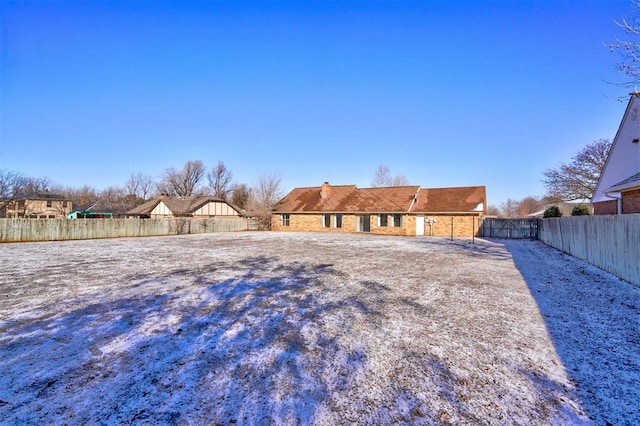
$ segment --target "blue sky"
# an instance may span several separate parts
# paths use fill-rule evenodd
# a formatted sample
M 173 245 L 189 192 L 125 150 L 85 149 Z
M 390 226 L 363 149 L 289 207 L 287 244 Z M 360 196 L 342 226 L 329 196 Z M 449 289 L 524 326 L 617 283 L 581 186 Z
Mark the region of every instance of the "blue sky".
M 1 39 L 0 169 L 13 169 L 31 176 L 46 176 L 61 186 L 93 186 L 98 189 L 124 184 L 131 174 L 141 172 L 156 178 L 168 167 L 180 168 L 187 160 L 202 160 L 209 168 L 221 160 L 232 170 L 237 181 L 254 184 L 262 173 L 276 173 L 282 178 L 283 190 L 323 183 L 369 185 L 379 163 L 425 187 L 486 185 L 489 204 L 499 205 L 507 199 L 543 194 L 542 171 L 565 161 L 594 139 L 613 138 L 627 103 L 619 101 L 631 90 L 608 83 L 622 80 L 605 45 L 620 33 L 613 21 L 630 12 L 629 1 L 583 1 L 259 2 L 124 2 L 14 2 L 2 0 L 0 4 Z

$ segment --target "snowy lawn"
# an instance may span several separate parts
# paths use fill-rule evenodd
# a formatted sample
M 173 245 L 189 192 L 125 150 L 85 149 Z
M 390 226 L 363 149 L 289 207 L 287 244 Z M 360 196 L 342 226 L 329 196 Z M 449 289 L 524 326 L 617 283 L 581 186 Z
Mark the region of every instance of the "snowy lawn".
M 190 424 L 591 424 L 640 424 L 640 289 L 534 241 L 450 241 L 443 239 L 283 233 L 233 233 L 183 236 L 0 245 L 0 423 L 77 424 L 83 423 Z

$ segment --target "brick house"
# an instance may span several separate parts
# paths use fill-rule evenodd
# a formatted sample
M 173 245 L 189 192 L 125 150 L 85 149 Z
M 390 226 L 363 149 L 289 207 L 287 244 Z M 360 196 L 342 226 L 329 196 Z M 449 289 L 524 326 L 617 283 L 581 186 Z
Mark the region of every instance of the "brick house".
M 640 93 L 632 93 L 618 130 L 616 134 L 609 154 L 592 199 L 595 215 L 640 213 Z
M 179 217 L 207 218 L 216 216 L 227 217 L 241 217 L 240 209 L 229 203 L 221 199 L 211 196 L 171 197 L 164 197 L 164 196 L 149 201 L 134 208 L 127 212 L 127 216 L 133 217 L 150 218 Z
M 443 236 L 470 237 L 477 234 L 479 221 L 486 211 L 486 191 L 484 186 L 447 188 L 421 188 L 417 186 L 384 187 L 374 188 L 358 188 L 354 185 L 345 185 L 333 186 L 326 182 L 322 186 L 295 188 L 276 205 L 272 213 L 272 230 L 279 231 L 356 232 L 390 235 L 420 235 Z
M 18 197 L 5 203 L 2 209 L 1 216 L 9 218 L 66 218 L 66 215 L 72 211 L 72 200 L 61 195 L 45 191 L 31 194 L 27 196 Z

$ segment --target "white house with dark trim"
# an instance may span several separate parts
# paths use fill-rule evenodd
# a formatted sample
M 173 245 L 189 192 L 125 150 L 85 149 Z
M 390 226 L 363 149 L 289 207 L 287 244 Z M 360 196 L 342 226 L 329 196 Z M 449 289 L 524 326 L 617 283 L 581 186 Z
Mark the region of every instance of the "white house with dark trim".
M 618 130 L 616 134 L 609 154 L 592 199 L 595 215 L 640 213 L 640 93 L 632 93 Z

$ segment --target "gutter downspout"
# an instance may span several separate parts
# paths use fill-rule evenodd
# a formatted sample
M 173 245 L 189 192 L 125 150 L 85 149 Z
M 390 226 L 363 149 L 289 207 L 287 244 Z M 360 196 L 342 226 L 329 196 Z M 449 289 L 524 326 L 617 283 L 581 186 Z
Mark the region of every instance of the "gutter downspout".
M 605 191 L 605 195 L 609 197 L 613 198 L 617 200 L 617 215 L 621 215 L 622 213 L 622 195 L 619 191 L 618 193 L 608 192 Z

